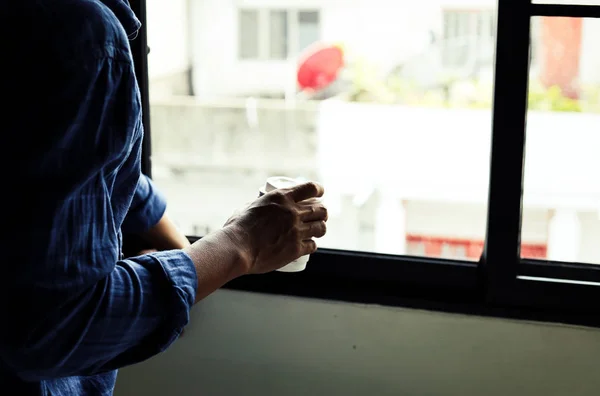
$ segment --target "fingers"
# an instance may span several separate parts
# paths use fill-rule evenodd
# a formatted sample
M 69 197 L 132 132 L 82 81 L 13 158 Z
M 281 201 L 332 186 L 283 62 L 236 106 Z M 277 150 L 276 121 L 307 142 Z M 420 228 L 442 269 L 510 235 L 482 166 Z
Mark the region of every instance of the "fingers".
M 299 205 L 299 217 L 302 222 L 327 221 L 328 219 L 328 213 L 326 207 L 319 203 L 317 204 L 303 205 Z
M 300 226 L 299 231 L 299 235 L 302 240 L 308 240 L 312 238 L 320 238 L 325 235 L 327 230 L 325 221 L 312 221 L 314 222 L 305 223 Z
M 311 254 L 315 252 L 317 249 L 317 245 L 315 241 L 311 239 L 310 239 L 303 241 L 301 246 L 302 254 L 303 255 Z
M 313 182 L 309 182 L 290 188 L 290 195 L 295 202 L 303 201 L 307 199 L 314 198 L 318 198 L 323 196 L 324 192 L 324 188 L 320 184 Z

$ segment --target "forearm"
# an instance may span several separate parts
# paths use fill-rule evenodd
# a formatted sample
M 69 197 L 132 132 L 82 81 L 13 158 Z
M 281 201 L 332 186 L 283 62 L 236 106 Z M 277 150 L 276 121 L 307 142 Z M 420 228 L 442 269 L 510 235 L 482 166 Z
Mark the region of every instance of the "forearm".
M 0 332 L 0 358 L 25 380 L 37 380 L 75 375 L 88 375 L 118 368 L 144 360 L 166 349 L 179 335 L 188 321 L 191 305 L 207 296 L 231 280 L 247 273 L 250 264 L 243 244 L 236 242 L 226 227 L 185 248 L 149 254 L 118 262 L 113 271 L 81 294 L 75 289 L 72 294 L 79 297 L 69 300 L 63 290 L 36 289 L 35 299 L 20 289 L 5 289 L 4 292 L 21 301 L 30 301 L 33 305 L 8 312 L 0 309 L 0 317 L 14 317 L 21 314 L 26 321 Z
M 148 230 L 139 235 L 148 245 L 154 249 L 161 251 L 165 250 L 180 249 L 190 246 L 190 244 L 187 238 L 177 227 L 167 214 L 165 213 L 157 224 L 156 224 Z
M 196 293 L 196 303 L 227 283 L 232 280 L 247 273 L 250 267 L 250 261 L 245 247 L 241 242 L 234 239 L 231 231 L 227 226 L 225 228 L 208 235 L 197 241 L 193 244 L 184 249 L 192 260 L 196 270 L 198 282 Z
M 195 303 L 199 301 L 235 278 L 244 275 L 249 267 L 245 246 L 239 239 L 235 239 L 234 233 L 227 227 L 204 237 L 192 245 L 187 238 L 176 226 L 166 213 L 159 222 L 140 236 L 154 249 L 161 250 L 183 249 L 192 259 L 197 274 L 198 284 Z

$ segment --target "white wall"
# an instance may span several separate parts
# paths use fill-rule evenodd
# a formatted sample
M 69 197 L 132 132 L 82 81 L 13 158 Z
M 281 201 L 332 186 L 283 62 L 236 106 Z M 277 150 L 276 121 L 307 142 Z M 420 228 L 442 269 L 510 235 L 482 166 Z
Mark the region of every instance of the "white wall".
M 585 262 L 600 263 L 599 257 L 600 243 L 600 208 L 598 211 L 579 213 L 579 219 L 581 226 L 581 240 L 579 250 L 579 262 Z
M 598 40 L 600 37 L 600 20 L 592 18 L 584 19 L 582 36 L 582 40 L 580 72 L 580 79 L 583 84 L 600 84 L 600 51 L 598 51 Z M 600 5 L 599 1 L 595 0 L 595 5 Z
M 429 28 L 436 29 L 441 23 L 441 15 L 440 10 L 435 1 L 409 3 L 401 1 L 392 2 L 383 0 L 364 0 L 353 2 L 351 7 L 342 2 L 332 2 L 324 6 L 323 39 L 326 41 L 343 43 L 350 57 L 361 57 L 378 66 L 384 71 L 404 60 L 422 51 L 428 43 L 429 38 L 428 33 Z
M 479 240 L 483 241 L 485 237 L 487 218 L 487 205 L 456 203 L 452 204 L 441 202 L 408 201 L 406 205 L 407 219 L 406 229 L 408 234 Z M 526 208 L 523 213 L 524 223 L 521 240 L 525 243 L 547 243 L 548 211 L 543 209 Z
M 161 102 L 153 99 L 152 108 L 154 178 L 166 192 L 170 203 L 169 210 L 188 232 L 194 233 L 192 225 L 200 225 L 198 233 L 221 226 L 233 210 L 255 197 L 257 190 L 267 176 L 278 174 L 315 178 L 327 187 L 326 202 L 330 210 L 329 234 L 323 240 L 322 246 L 356 250 L 378 249 L 379 231 L 389 226 L 377 226 L 378 199 L 371 196 L 374 192 L 384 194 L 387 202 L 407 201 L 406 233 L 433 236 L 478 239 L 484 239 L 488 185 L 491 117 L 489 110 L 412 109 L 399 106 L 375 106 L 331 102 L 305 103 L 291 109 L 282 101 L 257 101 L 256 126 L 249 122 L 244 100 L 212 102 L 172 98 Z M 600 235 L 600 182 L 596 172 L 600 167 L 600 157 L 595 154 L 600 143 L 593 127 L 600 122 L 597 115 L 555 113 L 532 113 L 529 120 L 525 173 L 523 241 L 529 243 L 546 242 L 550 209 L 573 209 L 579 211 L 582 237 L 579 260 L 600 263 L 597 240 Z M 404 239 L 395 234 L 385 237 L 400 242 Z
M 382 72 L 425 49 L 429 38 L 429 30 L 440 33 L 442 26 L 442 8 L 467 9 L 496 9 L 496 0 L 436 0 L 417 2 L 378 0 L 309 0 L 205 0 L 191 2 L 192 33 L 194 40 L 194 52 L 195 92 L 206 97 L 256 94 L 261 93 L 282 93 L 286 87 L 294 83 L 295 61 L 255 61 L 238 59 L 238 34 L 237 7 L 321 9 L 322 40 L 345 44 L 349 58 L 359 56 L 379 67 Z M 600 34 L 600 22 L 588 18 L 584 25 L 581 67 L 581 81 L 588 83 L 600 83 L 600 54 L 595 49 L 596 39 Z M 159 11 L 166 16 L 161 23 L 165 24 L 170 16 L 174 22 L 172 27 L 163 26 L 161 32 L 167 32 L 163 42 L 175 43 L 170 52 L 183 51 L 178 40 L 170 40 L 168 36 L 180 33 L 182 28 L 181 7 L 183 0 L 177 0 L 174 7 L 165 2 L 160 6 L 149 4 L 149 10 L 158 15 Z M 148 3 L 160 3 L 159 0 L 152 0 Z
M 241 95 L 264 91 L 283 91 L 287 78 L 290 74 L 290 69 L 284 62 L 238 61 L 238 37 L 237 6 L 235 0 L 206 0 L 201 2 L 195 1 L 191 3 L 191 11 L 194 22 L 192 28 L 194 43 L 193 65 L 194 69 L 194 92 L 200 97 L 224 96 Z
M 190 35 L 188 29 L 188 0 L 147 0 L 147 17 L 148 45 L 151 50 L 149 57 L 149 79 L 155 79 L 186 71 L 190 67 L 189 56 Z
M 487 198 L 491 136 L 491 110 L 437 109 L 348 103 L 332 100 L 321 103 L 318 115 L 318 130 L 319 170 L 331 194 L 359 194 L 361 190 L 376 187 L 397 186 L 395 193 L 401 199 L 428 199 L 462 202 L 485 203 Z M 597 174 L 600 164 L 600 157 L 596 153 L 600 138 L 594 129 L 600 120 L 597 114 L 530 111 L 528 115 L 526 150 L 524 203 L 528 207 L 595 209 L 600 208 L 600 179 Z
M 183 337 L 165 353 L 146 362 L 120 371 L 115 392 L 116 396 L 140 395 L 217 396 L 251 395 L 278 396 L 396 396 L 400 395 L 437 396 L 597 396 L 600 385 L 598 362 L 600 355 L 600 334 L 598 330 L 437 313 L 423 311 L 226 291 L 219 291 L 196 306 L 192 312 L 192 321 Z
M 294 58 L 290 61 L 259 61 L 238 59 L 238 34 L 237 7 L 321 9 L 322 39 L 327 42 L 344 43 L 350 55 L 360 55 L 384 69 L 413 54 L 424 46 L 428 38 L 427 33 L 430 26 L 439 26 L 441 20 L 439 11 L 434 2 L 422 2 L 411 4 L 402 1 L 392 2 L 385 0 L 354 0 L 349 1 L 335 0 L 308 1 L 294 0 L 281 1 L 265 0 L 207 0 L 200 2 L 192 2 L 194 45 L 194 78 L 195 90 L 200 96 L 241 95 L 263 92 L 282 92 L 294 81 L 296 64 Z

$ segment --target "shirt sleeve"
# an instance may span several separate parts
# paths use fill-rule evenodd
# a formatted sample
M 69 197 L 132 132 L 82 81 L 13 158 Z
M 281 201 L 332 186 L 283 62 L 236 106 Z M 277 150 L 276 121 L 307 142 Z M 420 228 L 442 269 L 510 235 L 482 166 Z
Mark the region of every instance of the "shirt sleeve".
M 189 311 L 194 302 L 197 282 L 194 266 L 190 258 L 182 251 L 176 250 L 146 255 L 126 260 L 118 261 L 110 273 L 84 290 L 80 290 L 56 279 L 55 287 L 37 291 L 30 285 L 26 295 L 23 290 L 7 289 L 12 293 L 11 297 L 22 299 L 21 304 L 3 311 L 3 326 L 9 324 L 11 328 L 2 330 L 0 353 L 2 360 L 16 375 L 25 380 L 33 381 L 78 375 L 90 375 L 116 369 L 142 361 L 163 351 L 176 340 L 189 320 Z M 71 257 L 70 261 L 81 265 L 84 258 Z
M 137 234 L 148 230 L 159 222 L 166 210 L 166 200 L 151 180 L 145 175 L 141 174 L 135 189 L 131 204 L 122 226 L 123 232 L 129 234 Z
M 24 12 L 22 20 L 33 26 L 23 30 L 25 49 L 6 58 L 13 75 L 5 80 L 3 94 L 17 98 L 8 104 L 1 144 L 14 155 L 0 157 L 0 165 L 6 170 L 2 186 L 3 197 L 10 201 L 3 211 L 0 270 L 0 366 L 27 382 L 105 372 L 144 360 L 166 349 L 178 336 L 188 321 L 190 309 L 195 300 L 197 281 L 194 264 L 184 251 L 173 250 L 120 260 L 121 240 L 120 228 L 131 206 L 130 228 L 143 228 L 155 221 L 164 209 L 164 203 L 147 179 L 140 176 L 140 157 L 142 137 L 140 97 L 125 31 L 110 11 L 99 2 L 69 1 L 59 10 L 45 6 L 34 12 Z

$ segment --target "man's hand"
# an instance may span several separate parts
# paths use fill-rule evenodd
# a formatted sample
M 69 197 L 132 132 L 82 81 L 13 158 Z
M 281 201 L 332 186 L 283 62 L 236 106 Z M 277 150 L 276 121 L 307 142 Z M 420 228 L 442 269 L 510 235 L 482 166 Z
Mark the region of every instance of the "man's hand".
M 312 183 L 307 183 L 292 188 L 276 190 L 262 196 L 228 220 L 224 227 L 200 239 L 190 246 L 182 249 L 188 254 L 195 266 L 198 279 L 198 285 L 196 293 L 196 303 L 228 282 L 242 275 L 264 273 L 276 270 L 304 255 L 313 253 L 317 248 L 313 238 L 323 236 L 326 231 L 327 211 L 323 205 L 313 198 L 321 197 L 324 192 L 322 186 Z
M 314 253 L 317 248 L 314 238 L 319 238 L 325 235 L 328 216 L 326 208 L 316 199 L 323 196 L 324 191 L 323 187 L 315 183 L 310 182 L 290 188 L 275 190 L 266 194 L 259 198 L 242 211 L 233 216 L 225 225 L 223 230 L 234 244 L 241 247 L 247 265 L 246 272 L 252 274 L 264 273 L 279 269 L 303 255 Z

